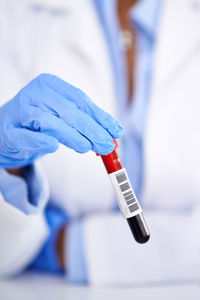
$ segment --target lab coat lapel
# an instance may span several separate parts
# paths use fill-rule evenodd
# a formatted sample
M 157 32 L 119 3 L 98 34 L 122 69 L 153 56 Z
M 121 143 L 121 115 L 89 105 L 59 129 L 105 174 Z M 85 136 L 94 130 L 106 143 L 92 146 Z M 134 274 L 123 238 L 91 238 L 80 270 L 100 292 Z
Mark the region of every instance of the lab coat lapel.
M 176 78 L 187 64 L 189 60 L 193 55 L 195 51 L 199 51 L 200 45 L 200 31 L 197 29 L 200 28 L 200 0 L 193 1 L 189 0 L 176 1 L 172 0 L 166 0 L 164 3 L 161 18 L 160 17 L 161 22 L 158 31 L 157 48 L 155 52 L 154 81 L 153 91 L 159 91 L 164 88 L 168 88 L 169 86 Z
M 155 54 L 155 62 L 152 91 L 149 103 L 146 124 L 144 139 L 144 172 L 145 176 L 144 181 L 142 199 L 143 206 L 153 207 L 165 209 L 187 209 L 199 205 L 200 185 L 199 187 L 200 175 L 200 163 L 199 159 L 200 145 L 199 129 L 200 125 L 199 113 L 200 109 L 200 86 L 199 82 L 200 74 L 200 54 L 199 50 L 200 40 L 200 33 L 198 29 L 200 28 L 200 9 L 194 9 L 194 2 L 189 0 L 180 1 L 178 0 L 169 0 L 165 2 L 163 10 L 158 38 L 157 48 Z M 196 5 L 200 2 L 195 1 Z

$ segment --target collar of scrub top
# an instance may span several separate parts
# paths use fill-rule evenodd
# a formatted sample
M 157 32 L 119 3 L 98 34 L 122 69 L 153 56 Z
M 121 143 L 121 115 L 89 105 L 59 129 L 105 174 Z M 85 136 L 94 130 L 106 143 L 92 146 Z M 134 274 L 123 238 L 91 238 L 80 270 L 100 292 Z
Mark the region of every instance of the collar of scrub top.
M 132 124 L 131 127 L 134 127 L 142 136 L 143 127 L 145 123 L 145 112 L 147 107 L 146 102 L 149 97 L 151 79 L 148 79 L 148 86 L 144 87 L 143 85 L 141 88 L 141 73 L 144 69 L 144 60 L 145 62 L 148 54 L 148 68 L 152 69 L 153 59 L 152 55 L 155 42 L 157 35 L 158 27 L 158 23 L 160 18 L 163 2 L 163 0 L 141 0 L 135 5 L 134 5 L 130 12 L 131 19 L 134 25 L 137 29 L 139 33 L 138 38 L 138 57 L 137 62 L 135 68 L 135 72 L 137 75 L 135 79 L 136 81 L 136 87 L 134 91 L 134 101 L 131 102 L 126 113 L 126 121 L 128 118 L 128 124 Z M 142 98 L 143 101 L 141 101 L 141 96 Z M 141 92 L 143 95 L 142 97 Z
M 131 12 L 130 12 L 132 20 L 134 23 L 139 29 L 142 32 L 149 38 L 153 40 L 154 40 L 157 34 L 158 24 L 160 13 L 161 6 L 163 5 L 163 0 L 140 0 L 131 10 Z
M 123 56 L 124 58 L 124 54 L 120 45 L 120 27 L 118 22 L 117 13 L 117 0 L 93 0 L 95 6 L 102 26 L 104 31 L 105 36 L 109 51 L 112 67 L 114 80 L 115 84 L 114 88 L 117 101 L 118 113 L 120 119 L 123 119 L 123 113 L 127 108 L 127 103 L 128 91 L 126 83 L 126 71 Z M 143 33 L 150 38 L 152 43 L 156 34 L 156 30 L 159 16 L 159 11 L 162 4 L 163 0 L 141 0 L 135 5 L 134 5 L 130 13 L 133 24 L 135 24 L 140 32 Z

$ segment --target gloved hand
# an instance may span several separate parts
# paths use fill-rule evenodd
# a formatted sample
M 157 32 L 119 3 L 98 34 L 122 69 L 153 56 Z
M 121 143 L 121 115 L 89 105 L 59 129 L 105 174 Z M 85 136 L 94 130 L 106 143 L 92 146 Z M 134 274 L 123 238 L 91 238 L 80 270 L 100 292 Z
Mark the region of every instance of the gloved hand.
M 85 93 L 55 76 L 48 74 L 42 74 L 33 80 L 26 86 L 10 101 L 0 108 L 0 167 L 10 168 L 15 167 L 21 167 L 31 163 L 36 159 L 44 154 L 56 151 L 60 142 L 70 148 L 80 153 L 84 153 L 90 150 L 105 155 L 111 152 L 114 148 L 113 138 L 119 138 L 123 130 L 119 123 L 108 114 L 93 103 Z

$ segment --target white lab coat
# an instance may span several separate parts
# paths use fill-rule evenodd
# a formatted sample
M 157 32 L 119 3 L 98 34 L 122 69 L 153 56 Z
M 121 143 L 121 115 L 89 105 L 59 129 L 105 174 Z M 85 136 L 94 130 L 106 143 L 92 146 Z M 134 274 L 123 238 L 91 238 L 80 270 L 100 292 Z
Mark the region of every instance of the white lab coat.
M 76 215 L 82 212 L 98 211 L 98 215 L 90 216 L 83 221 L 84 247 L 88 270 L 89 281 L 95 284 L 142 283 L 171 280 L 191 280 L 200 278 L 200 266 L 199 255 L 200 247 L 199 236 L 200 226 L 199 195 L 200 165 L 198 156 L 200 145 L 198 130 L 200 123 L 198 116 L 200 91 L 199 77 L 200 73 L 200 34 L 198 30 L 200 25 L 199 12 L 200 1 L 182 0 L 166 0 L 163 8 L 157 40 L 152 90 L 147 117 L 145 139 L 145 181 L 142 198 L 143 207 L 152 234 L 151 241 L 146 245 L 139 245 L 134 242 L 126 224 L 119 214 L 106 213 L 112 206 L 112 191 L 108 180 L 100 163 L 92 152 L 82 156 L 62 146 L 56 154 L 45 156 L 41 161 L 48 181 L 52 197 L 65 209 Z M 0 92 L 0 103 L 7 101 L 27 82 L 34 76 L 42 72 L 54 73 L 82 89 L 99 105 L 116 116 L 116 112 L 113 81 L 108 51 L 102 30 L 91 0 L 64 1 L 2 0 L 0 4 L 0 37 L 1 41 L 0 56 L 1 69 L 0 78 L 3 87 Z M 5 265 L 0 264 L 0 271 L 2 275 L 14 273 L 21 270 L 32 258 L 44 242 L 48 232 L 42 214 L 26 216 L 8 204 L 1 196 L 0 217 L 1 226 L 0 235 L 1 246 L 0 255 Z M 16 254 L 8 255 L 7 249 L 12 248 L 16 237 L 23 241 Z M 22 235 L 25 229 L 28 237 L 33 231 L 35 238 L 34 243 Z M 10 217 L 12 210 L 12 222 Z

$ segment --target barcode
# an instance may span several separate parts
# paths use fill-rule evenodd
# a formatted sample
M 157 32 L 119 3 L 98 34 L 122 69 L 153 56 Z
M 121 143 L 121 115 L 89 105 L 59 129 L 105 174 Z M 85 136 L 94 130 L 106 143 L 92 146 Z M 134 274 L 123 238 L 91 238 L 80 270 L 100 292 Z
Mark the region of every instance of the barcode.
M 137 203 L 134 204 L 130 206 L 129 205 L 129 209 L 131 213 L 134 212 L 139 209 L 139 207 Z
M 121 191 L 123 192 L 127 190 L 128 189 L 130 189 L 130 186 L 128 182 L 125 183 L 121 185 L 120 186 Z
M 127 180 L 127 176 L 126 176 L 125 172 L 120 172 L 122 173 L 118 173 L 116 176 L 116 178 L 119 184 Z
M 134 212 L 139 209 L 139 204 L 138 206 L 137 201 L 134 194 L 132 189 L 129 183 L 126 173 L 124 171 L 115 175 L 116 177 L 116 179 L 122 192 L 122 194 L 128 206 L 129 210 L 131 213 Z

